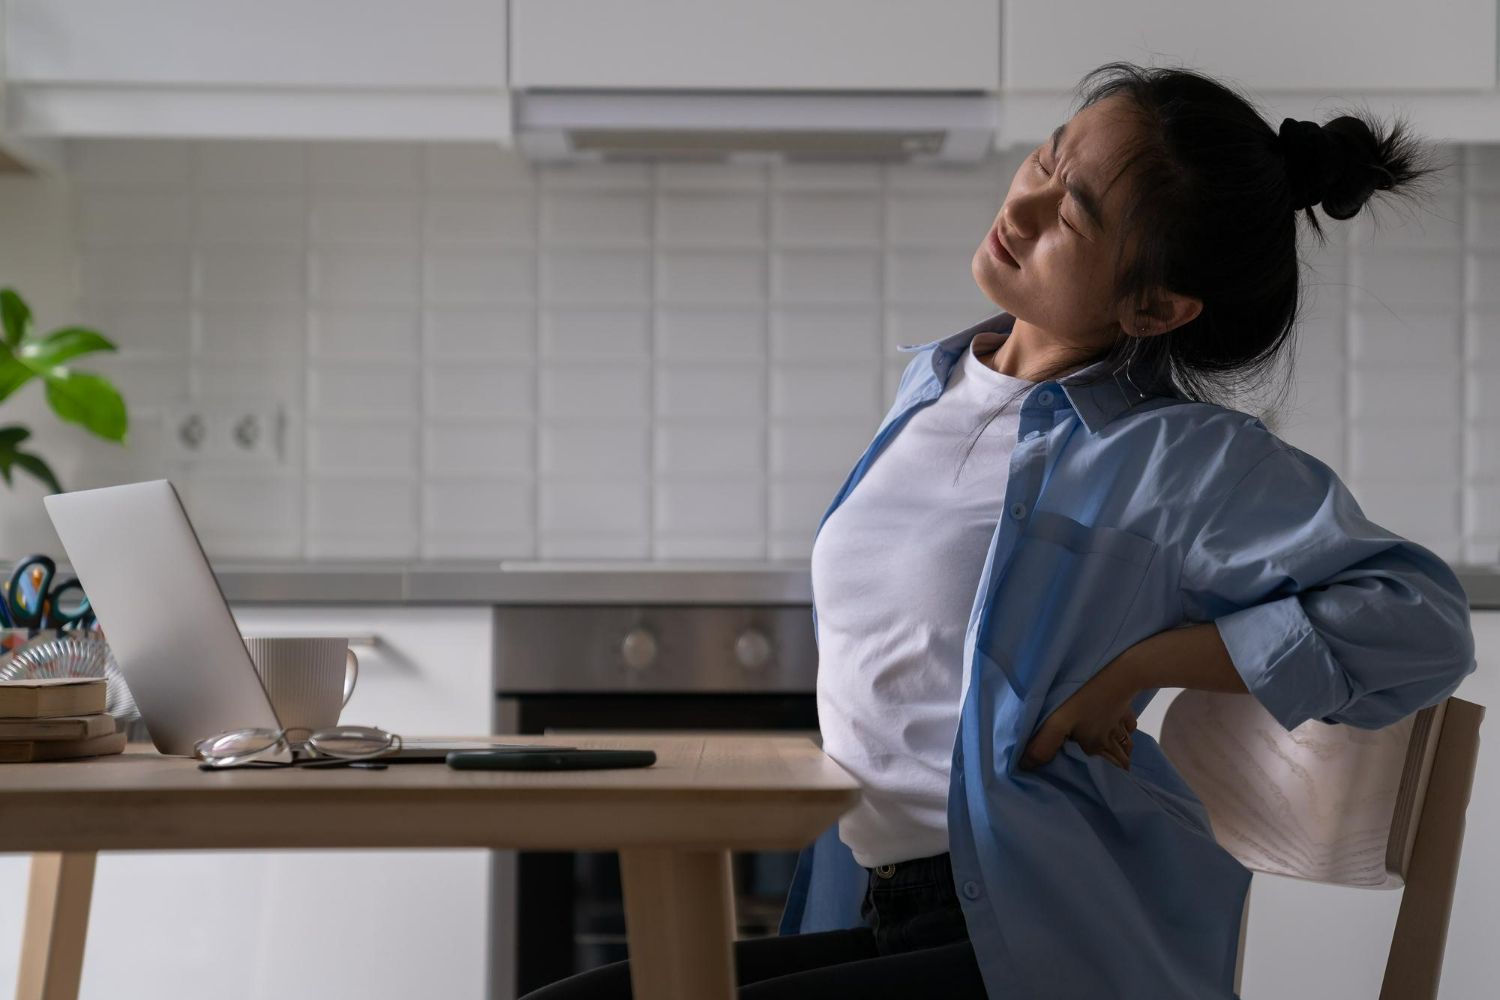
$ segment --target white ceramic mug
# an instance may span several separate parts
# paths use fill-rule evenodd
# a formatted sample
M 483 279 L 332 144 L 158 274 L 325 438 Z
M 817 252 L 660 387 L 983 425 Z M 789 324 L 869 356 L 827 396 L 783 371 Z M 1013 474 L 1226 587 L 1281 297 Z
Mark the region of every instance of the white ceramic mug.
M 337 726 L 342 709 L 352 695 L 358 676 L 358 660 L 345 637 L 269 636 L 245 636 L 244 641 L 282 727 L 288 730 L 314 731 Z

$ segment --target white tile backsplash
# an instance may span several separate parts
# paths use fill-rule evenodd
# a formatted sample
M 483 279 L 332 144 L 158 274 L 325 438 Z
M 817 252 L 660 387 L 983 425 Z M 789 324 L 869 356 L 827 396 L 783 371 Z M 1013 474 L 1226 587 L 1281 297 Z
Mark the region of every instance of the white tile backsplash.
M 529 246 L 534 240 L 537 212 L 534 198 L 526 194 L 499 194 L 481 197 L 433 199 L 427 202 L 424 223 L 425 238 L 433 245 Z
M 409 307 L 382 307 L 321 305 L 308 310 L 308 348 L 312 357 L 321 359 L 413 361 L 418 354 L 420 338 L 420 315 L 417 309 Z
M 404 421 L 345 420 L 310 421 L 307 434 L 307 461 L 310 472 L 324 478 L 341 475 L 398 475 L 413 476 L 417 470 L 419 449 L 417 429 L 413 423 Z
M 310 201 L 309 236 L 314 242 L 401 246 L 416 243 L 421 232 L 421 204 L 416 198 L 368 197 L 357 200 L 340 200 L 319 196 Z
M 760 304 L 766 299 L 767 263 L 764 251 L 663 249 L 656 254 L 654 271 L 656 301 L 667 303 L 717 303 Z
M 172 249 L 164 250 L 120 244 L 104 247 L 91 247 L 80 250 L 81 297 L 89 302 L 132 303 L 187 303 L 190 297 L 191 277 L 190 257 L 186 250 Z
M 806 558 L 819 520 L 885 412 L 909 357 L 894 348 L 944 337 L 998 310 L 974 286 L 970 260 L 999 208 L 1019 153 L 976 166 L 596 164 L 534 166 L 500 147 L 366 143 L 84 141 L 69 150 L 73 188 L 64 225 L 75 247 L 77 314 L 120 342 L 121 354 L 101 364 L 125 389 L 138 429 L 132 451 L 78 449 L 90 484 L 163 474 L 180 478 L 210 550 L 230 556 L 306 558 Z M 1295 384 L 1276 429 L 1341 472 L 1369 516 L 1455 560 L 1500 559 L 1500 153 L 1469 146 L 1455 177 L 1421 209 L 1381 207 L 1379 218 L 1327 223 L 1330 246 L 1308 249 Z M 271 468 L 173 458 L 163 416 L 179 406 L 235 400 L 275 401 L 288 419 L 285 457 Z
M 134 192 L 97 191 L 79 200 L 76 218 L 76 236 L 84 245 L 137 244 L 162 243 L 183 244 L 192 240 L 192 200 L 184 194 L 161 194 Z
M 660 193 L 655 201 L 654 237 L 657 247 L 701 247 L 707 249 L 731 247 L 765 247 L 767 240 L 766 209 L 764 197 L 755 192 L 715 194 L 667 191 Z
M 373 250 L 322 247 L 309 252 L 309 296 L 323 302 L 360 303 L 416 307 L 422 299 L 421 258 L 416 250 Z
M 288 143 L 202 142 L 194 148 L 197 185 L 204 191 L 294 191 L 300 196 L 307 186 L 309 152 L 303 143 Z M 103 145 L 134 145 L 130 144 L 98 144 Z
M 299 250 L 268 249 L 214 246 L 200 249 L 195 255 L 195 300 L 206 303 L 284 304 L 301 302 L 306 294 L 307 258 Z
M 442 304 L 492 304 L 526 302 L 536 298 L 537 261 L 530 251 L 493 251 L 446 248 L 429 250 L 425 258 L 425 294 L 427 302 Z
M 530 423 L 486 422 L 468 420 L 461 422 L 429 420 L 425 422 L 423 452 L 426 473 L 430 476 L 487 477 L 517 478 L 533 476 L 535 471 L 536 432 Z M 461 526 L 450 526 L 450 530 L 462 531 Z
M 431 417 L 487 419 L 531 417 L 534 412 L 535 376 L 532 366 L 520 364 L 474 362 L 465 364 L 431 363 L 426 370 L 425 413 Z
M 299 195 L 246 193 L 203 195 L 196 204 L 196 240 L 201 247 L 218 244 L 301 245 L 306 241 L 308 226 L 307 201 Z
M 413 417 L 420 413 L 420 381 L 418 369 L 412 365 L 337 364 L 320 362 L 310 365 L 308 371 L 308 412 L 311 417 L 326 416 Z

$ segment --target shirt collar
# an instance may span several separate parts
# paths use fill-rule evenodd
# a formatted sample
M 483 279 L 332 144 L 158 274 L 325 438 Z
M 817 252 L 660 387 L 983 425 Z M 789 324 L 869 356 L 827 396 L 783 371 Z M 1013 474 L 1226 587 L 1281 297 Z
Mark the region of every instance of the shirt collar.
M 1155 372 L 1139 361 L 1130 364 L 1124 372 L 1114 373 L 1107 367 L 1108 361 L 1097 361 L 1051 382 L 1060 388 L 1089 431 L 1096 433 L 1118 416 L 1152 397 L 1185 398 L 1168 374 Z M 1007 312 L 1000 312 L 958 333 L 920 345 L 899 345 L 898 350 L 910 352 L 935 347 L 931 357 L 932 369 L 940 385 L 945 383 L 952 367 L 968 348 L 972 340 L 980 333 L 995 332 L 1008 336 L 1016 318 Z M 1103 378 L 1086 385 L 1078 383 L 1086 377 L 1093 378 L 1102 374 Z

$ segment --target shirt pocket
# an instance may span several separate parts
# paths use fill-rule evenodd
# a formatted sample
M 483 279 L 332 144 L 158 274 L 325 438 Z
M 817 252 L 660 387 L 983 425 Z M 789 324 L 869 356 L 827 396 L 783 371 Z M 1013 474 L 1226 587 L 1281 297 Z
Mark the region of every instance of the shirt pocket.
M 1148 566 L 1155 556 L 1158 546 L 1154 540 L 1125 529 L 1106 526 L 1089 526 L 1066 516 L 1054 512 L 1037 510 L 1032 512 L 1022 535 L 1023 539 L 1037 539 L 1053 543 L 1079 555 L 1099 554 L 1141 566 Z
M 1086 525 L 1062 514 L 1032 510 L 993 600 L 986 647 L 1022 698 L 1038 681 L 1050 687 L 1085 682 L 1118 653 L 1115 644 L 1157 561 L 1158 542 L 1120 527 Z

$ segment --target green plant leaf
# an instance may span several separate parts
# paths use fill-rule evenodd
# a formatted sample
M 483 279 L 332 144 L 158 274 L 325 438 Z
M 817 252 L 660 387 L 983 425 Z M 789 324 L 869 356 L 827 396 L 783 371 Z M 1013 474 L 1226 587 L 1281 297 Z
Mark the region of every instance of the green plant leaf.
M 48 400 L 54 411 L 61 419 L 79 424 L 103 438 L 123 443 L 127 429 L 127 417 L 124 402 L 117 390 L 101 376 L 60 368 L 45 376 Z
M 38 456 L 29 453 L 19 452 L 15 456 L 15 464 L 29 472 L 48 487 L 54 493 L 61 493 L 65 491 L 46 462 Z
M 31 312 L 24 300 L 11 288 L 0 289 L 0 322 L 3 326 L 4 342 L 13 348 L 20 344 L 29 331 L 31 320 Z
M 31 309 L 12 288 L 0 289 L 0 403 L 35 377 L 43 380 L 49 405 L 59 419 L 81 425 L 86 430 L 108 440 L 124 443 L 129 425 L 125 405 L 119 391 L 104 376 L 72 370 L 68 362 L 85 354 L 116 350 L 115 344 L 95 330 L 77 326 L 60 328 L 42 337 L 33 335 Z M 20 468 L 59 493 L 62 489 L 48 464 L 38 455 L 20 450 L 20 444 L 31 435 L 25 426 L 0 427 L 0 480 L 9 485 L 12 481 L 12 469 Z
M 55 331 L 40 339 L 34 338 L 23 344 L 17 353 L 18 359 L 44 375 L 46 369 L 53 368 L 81 355 L 94 352 L 116 350 L 115 345 L 96 331 L 80 327 L 67 327 Z
M 8 350 L 0 347 L 0 401 L 4 399 L 31 379 L 36 376 L 36 372 L 30 367 L 10 355 Z
M 46 462 L 36 455 L 19 450 L 18 445 L 30 436 L 30 431 L 23 427 L 13 425 L 0 429 L 0 478 L 8 485 L 12 484 L 12 467 L 18 467 L 28 472 L 55 492 L 63 491 L 56 477 Z

